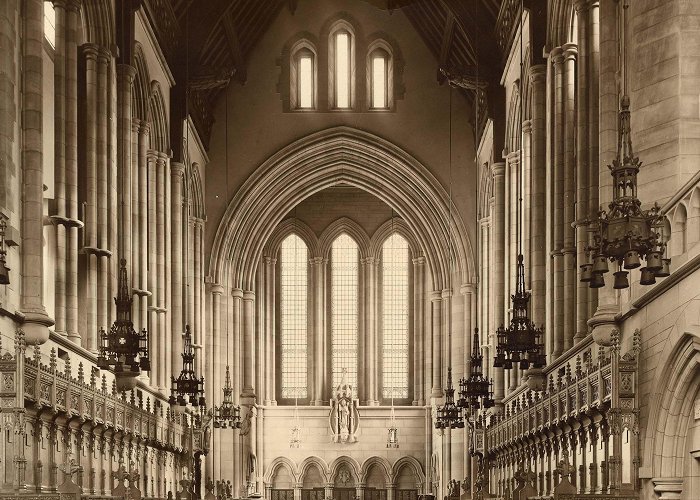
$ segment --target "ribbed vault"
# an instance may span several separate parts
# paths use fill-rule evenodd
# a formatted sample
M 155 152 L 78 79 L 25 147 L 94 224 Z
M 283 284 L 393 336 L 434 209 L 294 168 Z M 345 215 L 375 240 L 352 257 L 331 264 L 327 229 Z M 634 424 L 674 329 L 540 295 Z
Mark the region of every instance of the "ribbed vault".
M 253 290 L 255 272 L 267 241 L 287 213 L 300 202 L 317 192 L 340 183 L 346 183 L 367 191 L 392 207 L 412 229 L 431 269 L 434 290 L 445 290 L 449 284 L 450 270 L 454 268 L 461 283 L 471 283 L 475 274 L 472 248 L 464 224 L 455 207 L 450 210 L 450 199 L 446 191 L 423 165 L 403 150 L 378 136 L 348 127 L 335 127 L 309 135 L 285 147 L 262 164 L 244 183 L 228 206 L 216 233 L 211 256 L 209 273 L 217 282 L 245 290 Z M 451 265 L 447 248 L 450 237 L 454 238 L 455 262 Z M 452 236 L 448 228 L 449 214 L 451 214 Z

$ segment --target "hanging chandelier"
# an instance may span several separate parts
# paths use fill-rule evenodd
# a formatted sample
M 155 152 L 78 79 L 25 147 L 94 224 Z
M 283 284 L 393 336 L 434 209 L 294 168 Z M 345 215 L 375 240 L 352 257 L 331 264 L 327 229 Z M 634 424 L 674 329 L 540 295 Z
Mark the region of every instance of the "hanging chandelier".
M 97 368 L 111 370 L 115 373 L 117 389 L 121 391 L 132 390 L 136 384 L 136 378 L 142 370 L 150 372 L 149 351 L 148 347 L 149 341 L 147 332 L 144 328 L 141 332 L 135 331 L 131 317 L 132 299 L 128 285 L 126 265 L 126 260 L 121 258 L 118 280 L 118 292 L 115 298 L 117 317 L 108 333 L 101 327 L 99 334 L 100 342 Z
M 614 289 L 629 288 L 628 270 L 640 268 L 642 258 L 646 265 L 641 268 L 640 285 L 653 285 L 657 278 L 669 276 L 671 258 L 664 258 L 666 243 L 662 238 L 663 216 L 657 203 L 648 210 L 641 210 L 641 202 L 637 196 L 638 183 L 637 176 L 642 163 L 634 154 L 631 136 L 630 99 L 627 90 L 627 76 L 626 31 L 628 2 L 624 1 L 622 21 L 618 21 L 618 31 L 622 54 L 618 58 L 618 65 L 623 75 L 618 124 L 618 136 L 617 155 L 609 167 L 613 182 L 613 198 L 608 207 L 608 212 L 600 211 L 597 220 L 592 223 L 593 243 L 587 250 L 593 261 L 581 265 L 580 281 L 589 283 L 589 287 L 598 289 L 606 285 L 602 274 L 609 272 L 608 261 L 615 263 L 617 270 L 614 274 Z
M 460 379 L 459 383 L 460 387 L 459 395 L 460 397 L 456 404 L 461 408 L 475 410 L 478 410 L 481 404 L 486 409 L 494 406 L 493 393 L 493 381 L 483 375 L 483 355 L 481 354 L 478 328 L 475 328 L 472 351 L 470 359 L 470 370 L 469 377 Z
M 234 429 L 240 428 L 241 422 L 240 411 L 240 407 L 233 402 L 233 388 L 231 382 L 229 365 L 226 366 L 225 383 L 223 389 L 224 397 L 221 405 L 215 406 L 213 411 L 214 415 L 213 424 L 215 428 L 220 428 L 225 429 L 229 428 Z
M 189 325 L 185 326 L 183 353 L 181 355 L 183 362 L 183 367 L 178 377 L 171 376 L 171 395 L 169 399 L 170 405 L 175 406 L 184 407 L 189 403 L 195 407 L 199 406 L 203 407 L 206 405 L 204 394 L 204 376 L 197 378 L 194 368 L 195 351 L 192 342 L 192 337 Z
M 508 327 L 501 326 L 497 330 L 497 346 L 493 366 L 499 368 L 512 369 L 514 364 L 519 364 L 520 369 L 527 369 L 531 367 L 538 369 L 544 367 L 546 360 L 542 339 L 544 334 L 543 329 L 535 326 L 528 316 L 528 305 L 531 294 L 525 290 L 523 255 L 518 254 L 516 293 L 511 296 L 513 305 L 513 315 Z
M 455 391 L 453 385 L 451 367 L 448 367 L 447 372 L 447 387 L 445 390 L 445 403 L 442 405 L 437 407 L 437 413 L 435 425 L 435 429 L 447 429 L 464 428 L 464 423 L 460 409 L 456 404 L 454 398 Z

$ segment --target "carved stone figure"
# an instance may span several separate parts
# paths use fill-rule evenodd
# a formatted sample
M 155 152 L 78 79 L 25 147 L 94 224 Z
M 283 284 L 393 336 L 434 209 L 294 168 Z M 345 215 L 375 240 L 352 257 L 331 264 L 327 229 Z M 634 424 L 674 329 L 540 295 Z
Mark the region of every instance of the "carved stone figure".
M 329 417 L 329 422 L 333 436 L 333 442 L 340 443 L 352 443 L 357 442 L 356 434 L 359 422 L 359 413 L 357 409 L 357 402 L 354 398 L 354 391 L 352 386 L 346 382 L 346 378 L 347 370 L 344 369 L 340 384 L 336 387 L 333 399 L 331 403 L 331 411 Z

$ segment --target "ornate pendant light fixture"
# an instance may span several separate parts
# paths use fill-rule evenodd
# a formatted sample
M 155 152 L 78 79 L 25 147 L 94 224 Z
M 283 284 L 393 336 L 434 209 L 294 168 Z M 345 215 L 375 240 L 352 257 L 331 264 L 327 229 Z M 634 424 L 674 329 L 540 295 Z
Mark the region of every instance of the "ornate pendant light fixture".
M 637 176 L 642 163 L 634 154 L 632 146 L 630 118 L 630 101 L 627 88 L 626 21 L 628 4 L 626 0 L 623 5 L 623 18 L 618 31 L 622 54 L 619 65 L 623 75 L 623 84 L 618 123 L 618 142 L 617 155 L 609 167 L 613 180 L 613 198 L 608 207 L 608 212 L 600 211 L 598 219 L 593 223 L 593 244 L 587 249 L 593 260 L 581 266 L 580 281 L 589 283 L 590 288 L 599 288 L 605 285 L 603 274 L 609 272 L 608 261 L 615 263 L 617 270 L 614 274 L 614 289 L 629 288 L 629 270 L 641 267 L 641 258 L 647 262 L 641 269 L 640 285 L 650 285 L 655 283 L 657 277 L 667 277 L 670 273 L 670 258 L 664 258 L 666 244 L 662 237 L 662 229 L 663 217 L 657 204 L 648 210 L 642 210 L 640 201 L 637 197 Z
M 0 214 L 0 285 L 6 285 L 10 284 L 9 271 L 10 270 L 7 266 L 6 259 L 7 251 L 5 237 L 7 227 L 6 216 Z
M 517 206 L 517 226 L 518 252 L 516 268 L 516 289 L 512 297 L 512 318 L 507 328 L 500 326 L 496 331 L 497 343 L 493 366 L 497 368 L 511 369 L 515 363 L 520 369 L 537 368 L 543 368 L 546 363 L 543 341 L 544 334 L 542 328 L 536 327 L 529 317 L 528 312 L 530 293 L 525 290 L 524 265 L 524 259 L 522 251 L 522 229 L 523 224 L 522 189 L 523 151 L 522 136 L 524 75 L 523 70 L 523 4 L 521 0 L 520 11 L 520 67 L 519 98 L 520 102 L 519 113 L 519 160 L 517 180 L 518 201 Z
M 494 406 L 493 393 L 493 381 L 483 375 L 483 355 L 481 354 L 478 328 L 475 329 L 472 346 L 472 353 L 470 359 L 470 370 L 469 377 L 460 379 L 459 383 L 460 387 L 459 395 L 460 397 L 457 404 L 460 408 L 471 410 L 478 410 L 482 404 L 485 409 Z
M 295 390 L 295 398 L 294 415 L 293 420 L 294 424 L 291 430 L 290 443 L 290 448 L 299 448 L 301 443 L 301 429 L 298 411 L 298 390 Z
M 240 428 L 241 424 L 240 406 L 234 404 L 233 397 L 233 387 L 231 383 L 229 357 L 230 353 L 229 342 L 229 333 L 227 327 L 226 336 L 226 357 L 227 361 L 224 386 L 223 391 L 224 398 L 220 406 L 215 405 L 213 409 L 214 417 L 213 424 L 215 428 L 227 428 L 236 429 Z M 225 97 L 225 169 L 226 189 L 225 202 L 228 198 L 228 99 L 228 87 L 224 89 Z
M 182 370 L 177 378 L 171 375 L 171 395 L 169 399 L 170 405 L 182 408 L 184 408 L 188 403 L 196 407 L 202 407 L 206 406 L 204 394 L 204 376 L 197 378 L 194 368 L 195 352 L 192 343 L 192 335 L 188 324 L 185 328 L 183 353 L 181 353 L 183 364 Z
M 144 329 L 140 332 L 135 331 L 131 317 L 132 299 L 128 285 L 126 265 L 126 260 L 121 258 L 118 280 L 118 293 L 115 299 L 117 317 L 108 333 L 102 327 L 99 334 L 100 342 L 97 364 L 98 368 L 111 370 L 115 373 L 117 389 L 121 391 L 132 390 L 136 384 L 136 378 L 142 370 L 150 372 L 148 332 Z

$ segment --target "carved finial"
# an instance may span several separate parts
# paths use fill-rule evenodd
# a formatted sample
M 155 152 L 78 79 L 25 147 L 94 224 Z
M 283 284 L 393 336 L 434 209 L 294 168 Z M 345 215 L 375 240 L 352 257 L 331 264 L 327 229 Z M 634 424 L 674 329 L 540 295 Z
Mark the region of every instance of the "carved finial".
M 37 366 L 39 366 L 41 358 L 41 350 L 39 345 L 35 345 L 34 347 L 33 356 L 33 360 Z M 0 354 L 1 352 L 1 347 L 0 349 Z
M 116 380 L 113 380 L 112 383 L 112 396 L 116 396 L 118 393 L 116 384 Z
M 637 356 L 638 358 L 639 352 L 640 354 L 642 348 L 641 343 L 641 333 L 640 329 L 636 328 L 633 335 L 633 340 L 632 351 L 636 359 Z
M 71 377 L 72 371 L 71 366 L 71 362 L 70 357 L 68 357 L 65 362 L 64 371 L 66 377 L 69 378 Z
M 576 366 L 575 370 L 576 378 L 581 378 L 582 376 L 582 366 L 581 359 L 580 355 L 576 357 Z
M 20 328 L 19 327 L 16 331 L 15 340 L 15 349 L 16 353 L 20 353 L 25 350 L 26 346 L 25 341 L 25 336 L 24 331 Z
M 49 367 L 51 372 L 53 372 L 56 370 L 57 362 L 56 349 L 52 346 L 50 353 L 50 362 Z
M 133 407 L 135 404 L 135 392 L 136 391 L 132 390 L 130 392 L 130 403 Z
M 106 375 L 102 374 L 101 381 L 101 389 L 104 394 L 108 393 L 107 392 L 107 386 Z
M 94 370 L 91 370 L 90 377 L 90 386 L 93 391 L 96 387 L 96 374 Z
M 615 328 L 611 332 L 611 343 L 610 348 L 613 353 L 618 354 L 619 354 L 620 348 L 620 334 L 619 330 Z
M 85 383 L 84 382 L 84 372 L 83 363 L 81 362 L 79 362 L 78 369 L 78 382 L 81 384 Z
M 146 411 L 149 413 L 151 413 L 151 403 L 150 396 L 147 396 L 146 401 Z

